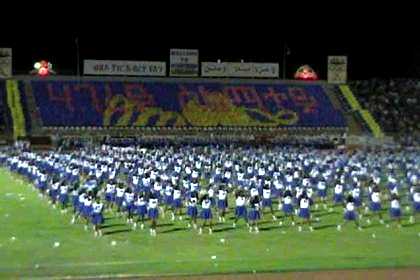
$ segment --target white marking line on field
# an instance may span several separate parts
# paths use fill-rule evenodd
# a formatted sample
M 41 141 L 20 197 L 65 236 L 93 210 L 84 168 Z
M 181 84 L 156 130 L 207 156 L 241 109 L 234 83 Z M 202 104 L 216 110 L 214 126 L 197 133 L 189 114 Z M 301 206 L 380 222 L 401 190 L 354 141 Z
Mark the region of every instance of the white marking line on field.
M 104 274 L 100 275 L 76 276 L 65 276 L 61 277 L 57 276 L 43 277 L 42 276 L 38 277 L 21 277 L 21 279 L 75 279 L 104 279 L 125 278 L 141 278 L 145 277 L 150 278 L 171 277 L 188 276 L 186 277 L 195 276 L 199 276 L 203 274 L 180 273 L 166 273 L 161 275 L 157 274 Z
M 102 262 L 95 262 L 73 263 L 68 263 L 48 265 L 42 264 L 38 264 L 39 268 L 46 269 L 50 268 L 69 267 L 75 267 L 98 266 L 113 266 L 120 265 L 143 264 L 160 264 L 164 262 L 158 261 L 141 261 L 135 260 L 137 261 L 124 261 Z M 208 263 L 211 261 L 207 259 L 195 260 L 175 260 L 174 263 L 198 263 L 203 262 Z M 255 261 L 260 260 L 257 258 L 240 258 L 236 259 L 223 260 L 220 262 L 230 262 L 251 261 Z M 51 277 L 48 279 L 76 279 L 80 278 L 82 279 L 86 278 L 90 278 L 101 277 L 99 276 L 89 276 L 85 277 L 79 276 L 72 277 L 71 275 L 67 277 Z M 156 276 L 156 274 L 135 274 L 132 276 L 144 276 L 142 277 L 151 276 Z M 106 278 L 110 276 L 115 277 L 114 275 L 106 275 L 102 278 Z M 188 274 L 173 274 L 175 275 L 186 275 Z M 20 265 L 18 269 L 24 269 Z M 8 266 L 9 270 L 12 267 Z M 164 276 L 169 275 L 168 273 Z M 125 277 L 123 276 L 117 276 L 120 277 Z M 0 266 L 0 271 L 2 268 Z M 33 277 L 30 278 L 33 279 Z
M 44 277 L 46 276 L 34 277 L 23 277 L 20 279 L 98 279 L 121 278 L 146 277 L 161 277 L 187 276 L 191 276 L 191 273 L 166 273 L 162 275 L 156 274 L 138 273 L 140 274 L 104 274 L 98 275 L 76 276 L 61 276 L 63 277 L 56 276 Z M 152 263 L 159 263 L 161 262 L 145 261 L 122 261 L 118 262 L 93 263 L 79 263 L 71 264 L 71 263 L 60 265 L 56 265 L 56 267 L 63 266 L 91 266 L 114 265 L 129 264 Z M 189 261 L 182 261 L 178 260 L 174 262 L 201 262 L 201 260 Z M 38 265 L 38 268 L 48 268 L 48 266 Z M 239 260 L 229 260 L 232 261 L 240 261 Z M 208 262 L 208 260 L 204 260 L 202 261 Z M 201 275 L 200 273 L 196 275 Z
M 40 267 L 74 267 L 95 266 L 110 266 L 121 265 L 142 264 L 158 264 L 163 262 L 157 261 L 142 261 L 136 260 L 134 261 L 122 261 L 100 262 L 95 262 L 73 263 L 67 263 L 52 265 L 44 265 L 40 264 Z M 208 259 L 204 259 L 200 260 L 177 260 L 173 262 L 180 263 L 189 263 L 204 262 L 208 262 Z M 226 260 L 229 261 L 241 261 L 244 259 L 229 259 L 231 260 Z

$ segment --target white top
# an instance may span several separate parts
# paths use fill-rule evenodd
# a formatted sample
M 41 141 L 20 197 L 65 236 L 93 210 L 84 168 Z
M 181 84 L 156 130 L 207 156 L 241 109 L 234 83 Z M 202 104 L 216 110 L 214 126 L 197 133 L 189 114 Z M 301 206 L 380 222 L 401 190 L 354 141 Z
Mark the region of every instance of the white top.
M 146 202 L 143 197 L 139 197 L 135 202 L 134 204 L 137 206 L 142 206 L 146 205 Z
M 188 202 L 188 206 L 190 206 L 195 207 L 197 204 L 197 199 L 196 197 L 192 197 Z
M 203 164 L 199 161 L 198 160 L 195 164 L 195 168 L 197 169 L 201 169 L 202 165 Z
M 317 187 L 319 190 L 325 190 L 326 188 L 326 182 L 324 181 L 319 181 Z
M 270 199 L 271 195 L 271 190 L 269 189 L 263 189 L 263 198 L 266 199 Z
M 351 193 L 354 198 L 359 198 L 360 196 L 360 189 L 358 188 L 354 188 L 351 192 Z
M 213 198 L 214 196 L 214 191 L 211 187 L 208 191 L 208 194 L 209 198 Z
M 236 206 L 244 206 L 246 201 L 245 197 L 239 196 L 236 198 Z
M 227 192 L 224 190 L 219 190 L 218 193 L 218 199 L 221 200 L 225 200 L 227 195 Z
M 126 202 L 130 203 L 133 202 L 134 198 L 134 194 L 132 193 L 125 193 L 125 198 Z
M 289 196 L 285 196 L 283 200 L 284 204 L 291 204 L 292 202 L 292 198 Z
M 259 195 L 257 194 L 259 194 L 257 189 L 256 188 L 252 188 L 250 191 L 250 193 L 252 197 L 257 196 Z
M 275 188 L 276 189 L 278 190 L 283 189 L 284 186 L 283 185 L 279 180 L 274 180 L 273 184 Z
M 392 193 L 390 194 L 398 194 L 398 189 L 399 188 L 396 187 L 392 188 L 390 192 Z
M 118 197 L 122 197 L 124 196 L 124 192 L 125 192 L 124 188 L 118 188 L 117 186 L 116 191 L 116 196 Z
M 312 198 L 313 193 L 313 189 L 311 188 L 307 188 L 306 191 L 309 198 Z
M 115 178 L 116 173 L 115 170 L 111 170 L 113 171 L 109 172 L 109 179 L 114 180 L 112 179 L 116 179 Z
M 203 209 L 209 209 L 211 204 L 211 201 L 207 199 L 208 200 L 203 200 L 201 205 Z
M 372 202 L 377 203 L 381 202 L 380 201 L 380 194 L 378 192 L 374 192 L 371 194 L 371 198 Z
M 224 165 L 227 169 L 228 168 L 232 167 L 233 163 L 232 162 L 228 160 L 228 162 L 227 160 Z
M 303 189 L 298 187 L 296 189 L 296 198 L 297 198 L 303 193 Z
M 181 191 L 178 189 L 174 189 L 173 195 L 173 199 L 180 199 L 181 195 Z
M 108 185 L 107 183 L 105 192 L 108 193 L 114 193 L 115 191 L 115 185 L 109 184 Z
M 150 186 L 150 178 L 143 178 L 142 181 L 143 185 L 146 187 Z
M 165 188 L 165 195 L 167 196 L 171 196 L 172 194 L 173 188 L 169 185 L 168 184 Z
M 400 208 L 400 204 L 398 200 L 395 199 L 391 201 L 391 208 L 398 209 Z
M 102 212 L 103 206 L 103 204 L 99 202 L 100 203 L 95 202 L 92 204 L 93 212 L 94 213 L 98 214 Z
M 185 173 L 188 175 L 190 175 L 192 172 L 190 167 L 188 165 L 185 169 Z
M 92 204 L 92 200 L 90 199 L 85 199 L 84 202 L 84 206 L 87 207 L 91 206 Z
M 354 211 L 355 209 L 354 203 L 352 202 L 348 202 L 346 205 L 346 210 L 349 211 Z
M 60 189 L 60 193 L 62 194 L 66 194 L 68 191 L 68 186 L 64 185 L 65 186 L 61 186 Z
M 154 185 L 154 190 L 158 192 L 160 192 L 162 190 L 162 186 L 161 183 L 155 182 Z
M 415 194 L 414 192 L 413 198 L 414 202 L 419 203 L 420 203 L 420 193 L 416 192 Z
M 198 189 L 199 185 L 197 182 L 192 182 L 190 185 L 190 191 L 196 191 Z
M 158 204 L 158 199 L 154 198 L 153 199 L 149 199 L 149 208 L 157 208 Z
M 309 208 L 309 199 L 304 198 L 300 200 L 300 208 L 307 209 L 305 208 Z
M 40 180 L 41 182 L 45 182 L 47 180 L 47 176 L 45 174 L 41 174 L 40 176 Z
M 334 190 L 335 194 L 342 194 L 343 190 L 343 186 L 340 184 L 338 184 L 336 185 Z
M 260 204 L 259 203 L 255 203 L 254 202 L 253 207 L 255 210 L 259 210 L 260 208 Z
M 60 185 L 60 183 L 58 182 L 54 184 L 53 183 L 52 188 L 54 190 L 58 190 Z
M 190 182 L 187 180 L 183 179 L 182 182 L 182 187 L 185 189 L 189 189 L 190 185 Z

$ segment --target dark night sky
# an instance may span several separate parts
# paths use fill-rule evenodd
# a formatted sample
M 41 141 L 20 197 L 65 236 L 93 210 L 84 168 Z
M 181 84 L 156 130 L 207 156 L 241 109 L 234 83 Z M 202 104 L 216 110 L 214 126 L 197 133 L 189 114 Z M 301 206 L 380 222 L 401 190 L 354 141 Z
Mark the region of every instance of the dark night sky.
M 357 14 L 346 16 L 327 13 L 314 17 L 315 13 L 309 17 L 305 14 L 291 13 L 265 14 L 257 11 L 253 13 L 233 14 L 227 13 L 214 14 L 212 18 L 186 12 L 180 15 L 170 16 L 164 15 L 164 22 L 153 14 L 122 15 L 117 13 L 112 15 L 106 14 L 75 17 L 53 17 L 50 22 L 60 22 L 55 29 L 32 24 L 26 28 L 17 28 L 2 32 L 0 39 L 0 47 L 13 47 L 13 64 L 15 73 L 28 73 L 35 61 L 42 59 L 50 60 L 58 73 L 76 73 L 76 50 L 75 37 L 79 38 L 81 59 L 158 60 L 169 61 L 169 48 L 199 48 L 201 61 L 216 61 L 219 57 L 223 61 L 238 61 L 242 58 L 246 61 L 267 62 L 281 62 L 284 42 L 292 50 L 288 60 L 288 77 L 291 77 L 295 69 L 302 64 L 309 64 L 320 73 L 321 78 L 326 78 L 326 61 L 328 55 L 349 55 L 349 79 L 360 79 L 374 77 L 420 77 L 420 48 L 413 36 L 407 36 L 408 27 L 410 23 L 390 24 L 386 17 L 378 21 L 374 18 Z

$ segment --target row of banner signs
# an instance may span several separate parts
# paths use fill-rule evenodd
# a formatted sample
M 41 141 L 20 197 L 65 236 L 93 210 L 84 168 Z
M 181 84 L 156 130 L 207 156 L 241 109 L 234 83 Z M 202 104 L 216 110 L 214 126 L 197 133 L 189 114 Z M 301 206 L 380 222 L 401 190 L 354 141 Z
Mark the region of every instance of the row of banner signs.
M 166 62 L 161 62 L 139 61 L 140 62 L 128 61 L 84 60 L 84 74 L 89 75 L 112 75 L 135 76 L 166 76 Z M 279 78 L 279 63 L 273 63 L 213 62 L 201 62 L 201 77 L 222 77 L 245 78 Z M 199 70 L 199 52 L 195 49 L 170 49 L 170 66 L 169 75 L 175 77 L 197 77 L 200 75 Z M 347 56 L 328 56 L 328 82 L 338 84 L 347 82 Z
M 166 62 L 158 61 L 126 61 L 104 60 L 84 60 L 84 75 L 141 76 L 166 76 L 167 71 L 166 66 Z M 274 63 L 212 62 L 201 62 L 201 77 L 222 77 L 245 78 L 279 78 L 279 63 Z M 196 77 L 200 76 L 199 53 L 198 49 L 170 49 L 170 64 L 169 75 L 175 77 Z M 328 56 L 328 83 L 346 83 L 347 79 L 347 56 Z M 8 78 L 12 76 L 12 48 L 0 48 L 0 78 Z
M 10 78 L 12 75 L 12 49 L 10 48 L 0 48 L 0 79 Z
M 199 74 L 199 55 L 198 50 L 194 49 L 170 49 L 170 76 L 183 77 L 197 77 Z
M 118 75 L 125 76 L 166 76 L 166 62 L 135 61 L 128 61 L 94 60 L 84 60 L 84 75 L 110 75 L 114 76 Z
M 246 77 L 269 78 L 279 78 L 279 63 L 235 63 L 225 62 L 221 63 L 213 62 L 204 62 L 201 64 L 202 74 L 203 77 Z
M 328 72 L 327 74 L 329 83 L 338 84 L 342 84 L 347 82 L 347 56 L 329 56 L 328 59 Z

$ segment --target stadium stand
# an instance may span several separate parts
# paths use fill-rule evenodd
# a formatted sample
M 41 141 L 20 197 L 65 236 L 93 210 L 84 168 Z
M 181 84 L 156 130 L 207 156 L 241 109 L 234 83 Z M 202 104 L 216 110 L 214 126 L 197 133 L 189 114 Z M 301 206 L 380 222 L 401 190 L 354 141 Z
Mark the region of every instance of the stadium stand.
M 20 130 L 30 130 L 38 115 L 42 127 L 208 127 L 284 127 L 307 128 L 345 128 L 347 124 L 340 108 L 334 107 L 322 84 L 313 83 L 275 82 L 253 83 L 227 82 L 199 80 L 179 80 L 161 79 L 140 81 L 60 80 L 49 80 L 29 79 L 10 82 L 6 89 L 21 96 L 20 101 L 24 110 L 13 107 L 14 116 L 18 122 L 22 117 L 31 123 L 23 127 L 19 126 Z M 15 82 L 19 87 L 14 87 Z
M 409 142 L 418 141 L 420 129 L 420 102 L 419 98 L 420 88 L 420 81 L 408 79 L 399 79 L 385 80 L 373 79 L 371 80 L 350 82 L 350 86 L 364 108 L 369 110 L 385 132 L 405 140 Z
M 418 114 L 420 107 L 417 97 L 420 87 L 420 85 L 417 86 L 415 82 L 411 80 L 395 80 L 385 81 L 371 80 L 369 81 L 361 81 L 353 82 L 351 85 L 360 100 L 373 114 L 380 122 L 384 130 L 388 132 L 403 132 L 405 131 L 412 132 L 420 128 L 417 127 L 419 118 Z
M 196 137 L 191 131 L 200 132 L 220 132 L 229 141 L 236 137 L 246 139 L 249 135 L 262 134 L 268 131 L 267 137 L 283 139 L 287 134 L 313 137 L 329 131 L 337 134 L 347 132 L 352 135 L 383 137 L 383 132 L 394 137 L 402 142 L 412 144 L 419 138 L 419 101 L 417 96 L 420 84 L 413 80 L 376 80 L 351 82 L 348 87 L 331 85 L 321 82 L 313 82 L 258 80 L 179 79 L 163 78 L 90 78 L 55 77 L 44 79 L 21 76 L 9 81 L 0 81 L 1 104 L 0 109 L 0 124 L 2 128 L 11 131 L 16 138 L 26 136 L 44 136 L 54 134 L 83 135 L 91 134 L 121 136 L 136 135 L 140 132 L 151 136 L 162 137 L 165 133 Z

